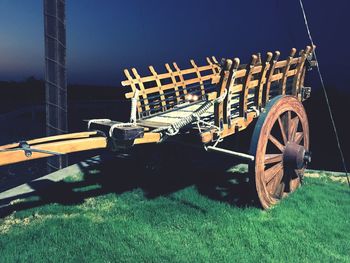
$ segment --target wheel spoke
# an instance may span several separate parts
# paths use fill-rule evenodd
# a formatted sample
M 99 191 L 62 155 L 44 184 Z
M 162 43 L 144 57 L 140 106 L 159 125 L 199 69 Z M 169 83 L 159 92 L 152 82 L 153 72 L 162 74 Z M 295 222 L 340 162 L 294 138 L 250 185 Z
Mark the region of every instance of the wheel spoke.
M 299 117 L 297 116 L 294 118 L 293 118 L 289 124 L 289 141 L 293 141 L 295 136 L 295 134 L 297 130 L 299 122 Z
M 264 178 L 265 176 L 265 182 L 268 183 L 283 169 L 283 163 L 281 162 L 278 163 L 268 169 L 263 173 L 265 173 Z
M 284 145 L 281 144 L 274 136 L 270 134 L 269 136 L 269 140 L 282 152 L 284 151 Z
M 283 169 L 280 169 L 272 179 L 273 180 L 269 180 L 271 181 L 267 183 L 267 185 L 268 191 L 272 194 L 274 194 L 276 190 L 276 187 L 281 183 L 284 173 Z
M 265 154 L 265 162 L 263 163 L 268 164 L 273 163 L 280 162 L 282 161 L 283 155 L 281 154 Z
M 280 128 L 284 143 L 284 145 L 286 145 L 288 140 L 287 138 L 287 134 L 286 131 L 287 133 L 286 125 L 284 125 L 282 121 L 280 116 L 279 115 L 278 120 L 279 126 Z
M 300 144 L 300 143 L 302 140 L 304 136 L 304 133 L 302 132 L 296 132 L 294 139 L 295 143 Z
M 283 195 L 285 188 L 285 184 L 284 182 L 280 182 L 276 187 L 273 195 L 274 195 L 275 198 L 282 199 L 280 198 L 285 197 Z
M 290 131 L 291 117 L 291 111 L 287 111 L 286 115 L 288 115 L 284 118 L 286 118 L 285 122 L 287 129 L 287 137 L 289 138 Z

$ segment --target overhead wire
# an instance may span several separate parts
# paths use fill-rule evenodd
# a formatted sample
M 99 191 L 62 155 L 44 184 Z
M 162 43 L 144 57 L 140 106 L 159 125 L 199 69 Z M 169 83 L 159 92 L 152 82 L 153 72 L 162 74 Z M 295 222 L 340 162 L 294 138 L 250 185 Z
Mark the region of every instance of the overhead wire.
M 329 114 L 332 124 L 333 129 L 335 136 L 343 167 L 347 180 L 349 186 L 350 188 L 350 181 L 348 172 L 345 160 L 338 133 L 333 115 L 330 104 L 327 92 L 321 72 L 320 68 L 315 49 L 313 49 L 313 55 L 315 59 L 316 63 L 316 66 L 320 80 L 322 88 L 325 98 Z M 314 44 L 310 30 L 307 19 L 306 14 L 302 0 L 299 0 L 299 1 L 303 16 L 309 39 L 312 45 L 313 46 L 315 45 Z

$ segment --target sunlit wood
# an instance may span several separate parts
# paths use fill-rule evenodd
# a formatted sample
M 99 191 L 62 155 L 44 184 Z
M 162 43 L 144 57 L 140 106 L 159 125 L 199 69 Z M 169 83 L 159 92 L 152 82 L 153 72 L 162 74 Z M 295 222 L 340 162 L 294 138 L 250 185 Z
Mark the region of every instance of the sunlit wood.
M 265 164 L 269 164 L 279 162 L 281 162 L 283 158 L 283 154 L 265 154 Z
M 283 169 L 280 169 L 275 175 L 267 184 L 267 188 L 270 194 L 273 195 L 275 194 L 276 190 L 281 183 L 281 182 L 283 178 L 284 173 Z
M 294 138 L 294 141 L 298 144 L 300 144 L 304 136 L 304 133 L 302 132 L 296 132 L 296 134 Z
M 284 145 L 279 142 L 273 135 L 269 134 L 269 139 L 282 153 L 284 150 Z
M 266 170 L 265 170 L 264 174 L 265 178 L 265 182 L 268 183 L 283 169 L 283 164 L 284 163 L 280 162 L 278 163 Z
M 89 150 L 96 149 L 102 149 L 107 147 L 107 139 L 103 137 L 94 137 L 92 138 L 88 138 L 65 140 L 56 142 L 52 142 L 48 143 L 38 144 L 31 148 L 41 150 L 46 150 L 59 153 L 64 154 Z M 46 157 L 53 156 L 52 154 L 33 152 L 31 156 L 28 158 L 23 150 L 17 149 L 19 150 L 0 152 L 0 165 L 10 164 L 32 160 Z
M 52 136 L 41 138 L 29 140 L 26 142 L 30 145 L 31 145 L 48 142 L 61 140 L 70 139 L 86 138 L 97 134 L 97 131 L 91 131 L 87 132 L 83 132 L 66 134 L 60 135 Z M 19 145 L 19 143 L 13 143 L 11 144 L 0 146 L 0 150 L 18 147 Z
M 289 127 L 289 141 L 293 141 L 295 136 L 295 134 L 297 130 L 299 122 L 299 118 L 297 116 L 291 120 Z
M 283 124 L 280 115 L 278 118 L 278 121 L 280 129 L 284 143 L 284 145 L 286 145 L 288 140 L 286 132 L 286 128 L 284 124 Z

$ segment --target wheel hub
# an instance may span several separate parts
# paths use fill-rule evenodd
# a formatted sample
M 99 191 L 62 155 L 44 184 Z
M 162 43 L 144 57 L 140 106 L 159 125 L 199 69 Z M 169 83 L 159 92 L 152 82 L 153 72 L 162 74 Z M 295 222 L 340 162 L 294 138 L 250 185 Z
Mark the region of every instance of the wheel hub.
M 311 162 L 311 153 L 307 151 L 306 150 L 303 145 L 299 145 L 293 142 L 288 142 L 285 148 L 283 155 L 283 159 L 284 165 L 286 168 L 295 169 L 300 169 L 305 168 L 308 163 Z

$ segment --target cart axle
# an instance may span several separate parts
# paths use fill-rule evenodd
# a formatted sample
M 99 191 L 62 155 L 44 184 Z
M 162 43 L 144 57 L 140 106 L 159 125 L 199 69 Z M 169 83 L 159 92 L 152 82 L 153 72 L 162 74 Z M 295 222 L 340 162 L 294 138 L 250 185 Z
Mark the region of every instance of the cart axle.
M 242 159 L 250 161 L 254 161 L 255 157 L 252 155 L 247 154 L 239 152 L 237 152 L 221 148 L 213 146 L 209 146 L 205 148 L 208 150 L 206 151 L 212 151 L 222 153 L 228 155 L 229 155 Z

